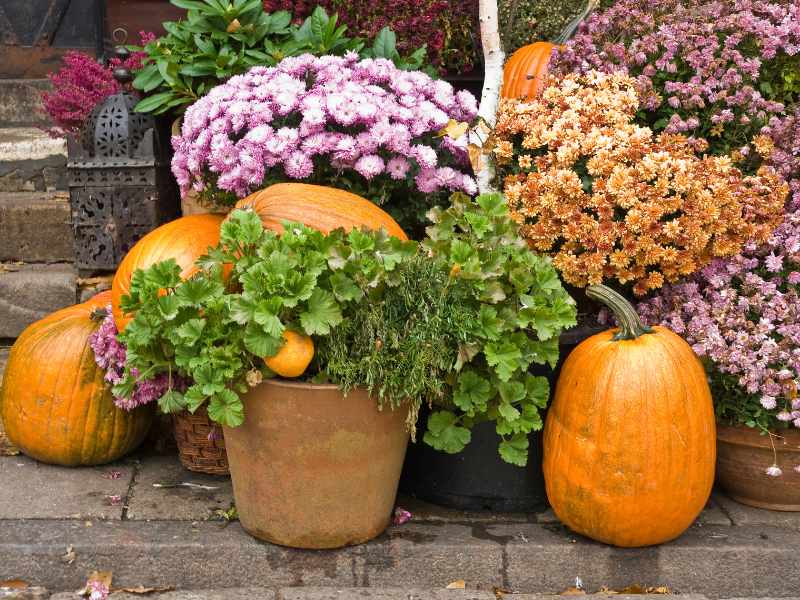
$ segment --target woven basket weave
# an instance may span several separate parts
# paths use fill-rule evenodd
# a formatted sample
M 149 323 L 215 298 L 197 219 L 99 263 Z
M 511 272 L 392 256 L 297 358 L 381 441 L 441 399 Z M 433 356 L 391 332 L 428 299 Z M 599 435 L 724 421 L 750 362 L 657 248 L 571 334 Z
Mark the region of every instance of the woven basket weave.
M 174 432 L 181 464 L 190 471 L 216 475 L 228 475 L 229 471 L 224 439 L 221 428 L 210 421 L 205 407 L 201 407 L 193 415 L 187 411 L 173 415 Z M 217 436 L 210 436 L 213 429 Z

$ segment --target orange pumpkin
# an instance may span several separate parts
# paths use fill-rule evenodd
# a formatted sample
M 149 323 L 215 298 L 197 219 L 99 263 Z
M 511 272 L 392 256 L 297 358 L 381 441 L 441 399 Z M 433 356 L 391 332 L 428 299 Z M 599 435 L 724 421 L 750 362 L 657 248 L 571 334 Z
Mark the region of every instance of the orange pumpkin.
M 104 371 L 97 366 L 87 339 L 99 326 L 99 320 L 92 318 L 97 306 L 90 301 L 60 310 L 29 326 L 17 339 L 10 352 L 0 395 L 0 414 L 9 440 L 26 454 L 43 462 L 67 466 L 92 465 L 106 463 L 118 459 L 138 446 L 146 434 L 152 419 L 152 407 L 141 407 L 127 413 L 114 405 L 110 391 L 104 381 Z M 108 301 L 108 294 L 98 299 L 104 306 Z
M 298 377 L 304 373 L 314 356 L 314 346 L 312 337 L 286 329 L 283 333 L 284 344 L 275 355 L 264 358 L 265 364 L 279 376 L 289 378 Z
M 220 235 L 220 227 L 225 215 L 207 213 L 187 216 L 165 224 L 152 231 L 139 240 L 128 253 L 119 266 L 112 283 L 112 304 L 115 323 L 119 331 L 123 331 L 133 316 L 124 314 L 120 306 L 123 296 L 128 294 L 133 273 L 138 269 L 145 269 L 158 262 L 173 258 L 181 268 L 181 277 L 185 279 L 191 276 L 198 270 L 194 263 L 201 256 L 211 247 L 218 244 Z
M 580 24 L 586 17 L 598 4 L 598 0 L 589 0 L 583 11 L 570 21 L 555 42 L 538 41 L 520 48 L 514 52 L 504 65 L 503 76 L 503 85 L 501 91 L 501 98 L 529 100 L 533 99 L 542 91 L 547 79 L 550 59 L 555 48 L 562 45 L 569 39 Z
M 715 417 L 704 368 L 688 344 L 677 335 L 664 327 L 645 328 L 633 308 L 623 297 L 604 286 L 589 286 L 586 294 L 611 307 L 621 327 L 595 335 L 581 343 L 567 358 L 560 373 L 553 403 L 549 409 L 544 432 L 544 470 L 547 495 L 557 517 L 573 530 L 596 540 L 622 547 L 637 547 L 663 543 L 675 538 L 689 527 L 707 502 L 714 479 L 716 450 Z
M 371 229 L 384 228 L 390 235 L 406 240 L 407 236 L 393 218 L 380 208 L 368 200 L 346 191 L 335 188 L 315 185 L 295 183 L 282 183 L 270 186 L 239 201 L 234 208 L 251 209 L 258 214 L 265 228 L 281 232 L 283 221 L 294 221 L 326 233 L 341 227 L 347 229 L 364 226 Z

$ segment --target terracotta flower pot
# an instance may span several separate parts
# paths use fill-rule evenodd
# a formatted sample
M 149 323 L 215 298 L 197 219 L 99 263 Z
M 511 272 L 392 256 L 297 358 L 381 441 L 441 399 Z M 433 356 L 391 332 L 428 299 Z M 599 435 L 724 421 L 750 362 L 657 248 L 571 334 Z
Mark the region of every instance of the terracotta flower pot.
M 769 436 L 760 434 L 759 430 L 743 426 L 717 425 L 718 448 L 717 467 L 717 481 L 734 500 L 754 507 L 782 511 L 800 511 L 800 474 L 793 468 L 800 464 L 800 430 L 789 430 L 780 432 L 780 438 L 773 438 L 775 453 Z M 778 477 L 766 475 L 766 469 L 774 463 L 778 464 L 783 473 Z
M 378 410 L 376 402 L 364 389 L 353 390 L 345 397 L 334 385 L 315 385 L 275 379 L 265 381 L 244 396 L 245 422 L 241 427 L 224 429 L 236 506 L 243 529 L 255 537 L 285 546 L 316 549 L 334 548 L 366 542 L 382 533 L 389 524 L 409 436 L 405 427 L 407 410 Z

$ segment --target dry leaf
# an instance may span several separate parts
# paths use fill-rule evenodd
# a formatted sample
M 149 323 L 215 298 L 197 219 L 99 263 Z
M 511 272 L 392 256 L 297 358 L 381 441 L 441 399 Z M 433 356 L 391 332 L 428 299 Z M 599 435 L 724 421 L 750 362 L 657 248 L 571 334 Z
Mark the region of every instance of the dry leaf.
M 470 162 L 473 172 L 477 173 L 481 170 L 483 159 L 484 161 L 483 155 L 482 148 L 476 144 L 468 144 L 468 153 Z
M 229 24 L 225 30 L 229 33 L 234 33 L 241 28 L 241 24 L 238 19 L 233 19 Z
M 12 445 L 3 428 L 2 420 L 0 420 L 0 456 L 15 456 L 20 454 L 19 449 Z
M 156 593 L 170 592 L 176 588 L 174 586 L 150 587 L 139 586 L 137 587 L 133 587 L 117 588 L 113 591 L 118 591 L 132 594 L 137 595 L 146 595 Z
M 77 556 L 72 545 L 69 545 L 66 550 L 66 553 L 61 557 L 61 561 L 67 564 L 73 564 L 75 561 Z
M 0 581 L 0 588 L 19 589 L 24 589 L 29 587 L 29 583 L 23 580 L 19 579 L 9 579 L 11 580 Z
M 446 586 L 446 589 L 465 589 L 465 581 L 463 580 L 457 580 L 450 583 Z
M 647 594 L 660 594 L 669 595 L 672 593 L 668 587 L 664 586 L 660 586 L 656 587 L 651 587 L 647 588 Z
M 496 599 L 501 599 L 507 594 L 511 594 L 512 592 L 513 591 L 503 588 L 497 587 L 493 587 L 493 592 L 495 596 Z
M 569 587 L 559 595 L 566 596 L 586 595 L 585 591 L 579 588 L 575 587 Z
M 447 125 L 437 133 L 441 137 L 448 136 L 454 140 L 456 140 L 466 134 L 469 126 L 467 122 L 459 122 L 453 119 L 450 119 Z

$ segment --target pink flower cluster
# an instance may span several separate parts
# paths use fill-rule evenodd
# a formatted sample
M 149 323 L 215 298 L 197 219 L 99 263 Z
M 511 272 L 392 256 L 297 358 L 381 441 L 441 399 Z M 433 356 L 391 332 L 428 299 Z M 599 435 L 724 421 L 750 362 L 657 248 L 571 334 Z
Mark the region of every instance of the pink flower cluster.
M 113 78 L 113 69 L 119 66 L 123 66 L 131 71 L 141 69 L 144 52 L 134 52 L 123 62 L 115 58 L 110 61 L 108 66 L 102 65 L 93 57 L 77 51 L 70 51 L 64 55 L 62 69 L 47 75 L 54 91 L 42 93 L 42 101 L 44 109 L 55 126 L 50 132 L 53 136 L 77 135 L 94 108 L 104 99 L 120 90 L 119 83 Z M 143 46 L 156 37 L 153 33 L 140 32 L 140 38 Z
M 192 187 L 200 192 L 210 185 L 242 197 L 263 186 L 266 181 L 293 180 L 324 182 L 339 176 L 355 176 L 359 185 L 383 189 L 417 191 L 427 194 L 443 191 L 476 192 L 475 180 L 468 174 L 467 136 L 454 139 L 439 132 L 451 121 L 471 121 L 477 113 L 476 98 L 466 91 L 455 93 L 451 85 L 420 72 L 398 70 L 391 61 L 383 59 L 361 59 L 353 52 L 344 57 L 303 55 L 284 59 L 275 68 L 257 67 L 220 85 L 190 107 L 185 114 L 180 136 L 172 138 L 175 153 L 171 167 L 184 195 Z
M 126 362 L 126 348 L 117 338 L 118 331 L 109 305 L 106 310 L 107 314 L 99 328 L 90 337 L 89 342 L 95 356 L 95 361 L 100 368 L 106 370 L 105 381 L 113 386 L 122 381 Z M 130 410 L 149 403 L 163 396 L 169 387 L 169 377 L 165 372 L 152 379 L 143 379 L 138 381 L 132 395 L 128 398 L 115 396 L 114 403 L 121 409 Z
M 783 102 L 794 95 L 791 78 L 800 64 L 800 3 L 757 0 L 619 0 L 611 8 L 591 15 L 566 47 L 554 53 L 553 68 L 558 72 L 621 71 L 636 77 L 645 110 L 642 117 L 652 128 L 704 138 L 709 142 L 712 154 L 723 154 L 748 143 L 758 129 L 784 110 Z M 784 82 L 784 71 L 790 78 Z
M 768 244 L 759 248 L 749 247 L 746 252 L 728 261 L 717 260 L 689 281 L 663 288 L 657 297 L 639 304 L 639 312 L 646 321 L 665 325 L 685 338 L 699 356 L 708 358 L 719 372 L 735 376 L 744 392 L 757 397 L 762 407 L 778 422 L 800 428 L 800 400 L 797 395 L 800 384 L 800 209 L 800 205 L 787 215 L 785 223 L 775 231 Z

